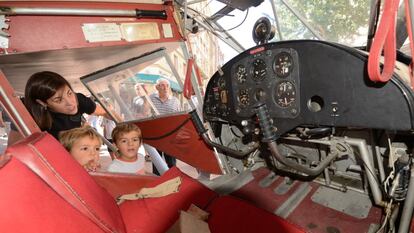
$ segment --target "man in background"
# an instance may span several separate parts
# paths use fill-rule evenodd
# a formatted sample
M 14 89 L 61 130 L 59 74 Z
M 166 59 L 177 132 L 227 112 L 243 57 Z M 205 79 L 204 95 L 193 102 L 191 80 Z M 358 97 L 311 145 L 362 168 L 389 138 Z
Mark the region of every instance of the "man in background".
M 150 99 L 155 107 L 159 114 L 166 114 L 176 112 L 181 110 L 179 99 L 172 95 L 172 93 L 169 80 L 163 78 L 159 78 L 156 82 L 156 90 L 158 91 L 150 95 Z M 164 154 L 165 159 L 168 166 L 170 168 L 176 165 L 176 159 L 166 153 L 160 152 Z M 159 175 L 159 173 L 153 164 L 153 173 Z
M 166 114 L 174 112 L 180 111 L 180 103 L 178 99 L 174 96 L 173 97 L 172 93 L 169 80 L 168 80 L 164 78 L 159 78 L 156 82 L 156 90 L 158 91 L 150 95 L 150 98 L 155 107 L 158 111 L 159 114 Z

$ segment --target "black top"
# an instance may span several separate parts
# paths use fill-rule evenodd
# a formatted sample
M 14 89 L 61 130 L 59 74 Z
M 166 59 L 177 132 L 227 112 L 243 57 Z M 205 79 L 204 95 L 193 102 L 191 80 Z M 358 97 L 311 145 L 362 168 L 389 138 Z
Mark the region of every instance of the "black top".
M 90 114 L 94 112 L 96 108 L 96 104 L 91 99 L 80 93 L 76 93 L 78 101 L 78 112 L 74 115 L 70 115 L 53 112 L 50 112 L 53 120 L 51 128 L 46 130 L 57 139 L 58 139 L 59 132 L 62 131 L 71 129 L 76 128 L 81 126 L 81 118 L 83 113 Z

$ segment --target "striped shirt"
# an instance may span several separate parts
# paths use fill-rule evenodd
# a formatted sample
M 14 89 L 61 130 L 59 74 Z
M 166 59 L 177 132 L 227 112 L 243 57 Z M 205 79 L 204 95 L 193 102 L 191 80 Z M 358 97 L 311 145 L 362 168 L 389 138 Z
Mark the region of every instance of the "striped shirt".
M 163 102 L 159 97 L 158 93 L 154 93 L 150 95 L 150 99 L 154 105 L 154 107 L 158 110 L 159 114 L 165 114 L 180 111 L 180 105 L 179 101 L 175 96 L 171 96 L 170 94 L 169 98 L 165 101 Z

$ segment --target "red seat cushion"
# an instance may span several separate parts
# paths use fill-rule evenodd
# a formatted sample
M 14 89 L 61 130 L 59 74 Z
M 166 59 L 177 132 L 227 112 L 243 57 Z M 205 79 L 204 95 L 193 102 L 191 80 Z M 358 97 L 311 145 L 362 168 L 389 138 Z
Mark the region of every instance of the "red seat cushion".
M 221 196 L 213 201 L 208 207 L 206 211 L 210 213 L 208 220 L 209 227 L 212 233 L 253 233 L 269 232 L 280 233 L 303 233 L 305 231 L 281 218 L 266 211 L 258 208 L 242 200 L 228 196 Z
M 23 163 L 12 157 L 11 161 L 0 169 L 0 224 L 1 232 L 40 232 L 44 233 L 65 232 L 103 232 L 103 230 L 65 200 Z M 24 153 L 25 156 L 42 156 L 50 166 L 56 176 L 59 176 L 70 192 L 84 204 L 99 220 L 103 224 L 114 232 L 125 232 L 125 230 L 119 209 L 114 200 L 105 190 L 98 186 L 90 176 L 69 154 L 56 139 L 45 133 L 38 133 L 7 149 L 11 156 Z
M 208 189 L 198 182 L 185 174 L 175 167 L 173 167 L 165 173 L 157 180 L 147 187 L 152 187 L 178 176 L 182 177 L 182 183 L 178 193 L 174 193 L 163 197 L 143 199 L 132 201 L 127 201 L 120 205 L 121 213 L 128 233 L 129 232 L 152 233 L 164 232 L 172 226 L 174 222 L 178 219 L 180 210 L 187 210 L 192 203 L 201 208 L 205 208 L 213 198 L 217 197 L 216 193 Z

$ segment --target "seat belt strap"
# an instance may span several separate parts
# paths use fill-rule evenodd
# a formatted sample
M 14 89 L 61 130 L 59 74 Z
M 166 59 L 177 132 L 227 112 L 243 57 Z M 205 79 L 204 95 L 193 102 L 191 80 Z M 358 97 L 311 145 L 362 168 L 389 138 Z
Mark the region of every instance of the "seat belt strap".
M 368 59 L 368 71 L 369 77 L 372 81 L 377 82 L 387 82 L 391 77 L 394 71 L 394 67 L 396 58 L 395 27 L 396 13 L 398 9 L 399 0 L 385 0 L 384 10 L 379 23 L 377 32 L 374 38 L 373 42 Z M 383 68 L 381 73 L 380 64 L 380 60 L 381 54 L 384 49 L 384 63 Z
M 404 2 L 405 6 L 406 22 L 407 31 L 409 38 L 409 42 L 411 54 L 411 63 L 409 67 L 410 67 L 410 74 L 411 88 L 414 89 L 414 76 L 413 72 L 414 72 L 413 68 L 414 62 L 414 50 L 413 37 L 412 32 L 413 34 L 412 28 L 412 24 L 410 10 L 410 4 L 409 0 L 405 0 Z

